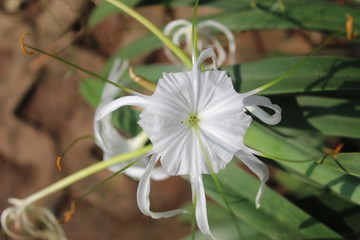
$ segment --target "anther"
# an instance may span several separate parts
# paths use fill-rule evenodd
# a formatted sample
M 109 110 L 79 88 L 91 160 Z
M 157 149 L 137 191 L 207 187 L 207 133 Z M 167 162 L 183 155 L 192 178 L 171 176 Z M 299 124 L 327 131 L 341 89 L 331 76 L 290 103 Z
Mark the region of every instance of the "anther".
M 72 201 L 71 204 L 70 210 L 69 210 L 64 213 L 64 219 L 62 220 L 57 221 L 61 224 L 64 224 L 70 221 L 72 217 L 75 212 L 75 205 L 76 207 L 75 201 Z
M 335 148 L 335 149 L 324 148 L 323 151 L 325 153 L 332 156 L 335 160 L 336 159 L 338 155 L 344 146 L 344 145 L 345 144 L 342 143 L 338 144 Z
M 61 173 L 62 169 L 61 164 L 62 156 L 58 156 L 56 163 L 56 164 L 58 171 L 60 171 Z
M 353 38 L 357 37 L 359 33 L 357 32 L 353 32 L 353 19 L 352 15 L 348 14 L 347 16 L 346 27 L 346 31 L 347 39 L 350 40 Z
M 131 79 L 143 87 L 153 92 L 155 91 L 156 87 L 156 85 L 149 80 L 140 75 L 136 75 L 131 67 L 129 67 L 129 74 Z
M 28 51 L 26 47 L 26 43 L 25 45 L 24 41 L 26 37 L 32 35 L 29 33 L 25 33 L 27 34 L 23 34 L 20 38 L 19 40 L 20 44 L 20 48 L 23 53 L 27 55 L 31 55 L 35 53 L 34 51 Z

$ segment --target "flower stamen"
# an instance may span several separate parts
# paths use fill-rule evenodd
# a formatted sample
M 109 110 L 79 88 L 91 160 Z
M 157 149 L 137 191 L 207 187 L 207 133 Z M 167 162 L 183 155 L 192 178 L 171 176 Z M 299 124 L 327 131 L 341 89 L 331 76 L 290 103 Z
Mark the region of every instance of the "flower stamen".
M 62 220 L 57 221 L 61 224 L 64 224 L 70 221 L 72 217 L 75 212 L 75 208 L 76 204 L 74 200 L 73 202 L 72 200 L 70 210 L 66 211 L 64 214 L 64 219 Z
M 190 114 L 188 119 L 188 123 L 190 127 L 194 127 L 198 126 L 199 121 L 200 121 L 197 115 L 198 114 Z
M 149 91 L 154 92 L 156 88 L 156 85 L 154 83 L 142 76 L 135 74 L 132 68 L 130 66 L 129 69 L 129 74 L 131 79 L 138 84 L 146 89 L 151 90 Z
M 26 33 L 22 35 L 19 40 L 20 44 L 20 48 L 23 53 L 27 55 L 31 55 L 35 53 L 36 52 L 27 50 L 26 45 L 24 42 L 24 41 L 26 37 L 31 35 L 30 33 Z

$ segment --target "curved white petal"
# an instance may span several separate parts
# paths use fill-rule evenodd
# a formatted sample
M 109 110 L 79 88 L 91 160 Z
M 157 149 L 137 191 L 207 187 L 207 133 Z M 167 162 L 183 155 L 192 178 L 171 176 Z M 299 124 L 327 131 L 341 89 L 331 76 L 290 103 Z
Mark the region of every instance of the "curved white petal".
M 121 61 L 120 59 L 116 59 L 112 67 L 108 76 L 108 79 L 114 83 L 118 83 L 121 79 L 122 76 L 128 67 L 129 64 L 127 60 Z M 101 97 L 101 104 L 108 103 L 112 101 L 121 91 L 119 88 L 109 83 L 105 83 L 104 86 Z
M 274 104 L 272 104 L 270 100 L 268 98 L 261 96 L 249 96 L 244 99 L 244 104 L 246 109 L 262 121 L 267 124 L 272 125 L 278 124 L 281 120 L 281 109 L 278 105 Z M 275 114 L 271 115 L 270 115 L 258 106 L 261 106 L 269 108 L 273 110 Z
M 141 107 L 139 108 L 144 108 L 146 107 L 148 103 L 147 99 L 144 98 L 139 96 L 124 96 L 126 97 L 122 97 L 115 100 L 110 103 L 99 109 L 99 112 L 97 116 L 95 116 L 95 121 L 98 121 L 102 119 L 108 114 L 109 114 L 114 111 L 123 106 L 129 105 L 134 106 Z
M 256 157 L 250 153 L 249 153 L 245 150 L 240 150 L 235 153 L 236 157 L 240 160 L 253 172 L 257 175 L 261 182 L 261 184 L 256 197 L 256 207 L 259 208 L 260 206 L 260 200 L 265 189 L 265 183 L 268 179 L 269 177 L 269 173 L 268 169 L 264 163 L 262 162 Z
M 214 66 L 214 70 L 216 70 L 218 69 L 217 58 L 215 53 L 213 49 L 212 48 L 208 48 L 208 49 L 203 50 L 200 54 L 197 60 L 195 65 L 194 65 L 193 69 L 200 69 L 201 67 L 201 65 L 206 59 L 211 58 L 213 61 Z
M 216 28 L 223 32 L 228 40 L 229 46 L 229 62 L 231 65 L 235 64 L 235 60 L 236 46 L 234 34 L 224 25 L 218 22 L 211 20 L 207 20 L 205 21 L 200 23 L 199 25 L 199 29 L 211 26 Z
M 196 204 L 196 207 L 195 212 L 197 224 L 201 232 L 205 234 L 210 236 L 212 239 L 216 239 L 212 234 L 209 227 L 207 215 L 206 202 L 204 187 L 201 175 L 197 175 L 192 174 L 190 177 L 191 186 L 192 188 L 193 204 Z
M 149 197 L 150 191 L 150 180 L 151 172 L 157 162 L 158 158 L 155 154 L 151 158 L 147 168 L 144 173 L 139 182 L 139 183 L 137 191 L 137 200 L 140 211 L 144 214 L 150 216 L 155 219 L 171 217 L 182 213 L 186 213 L 187 211 L 183 209 L 178 209 L 170 211 L 162 212 L 152 212 L 150 209 L 150 201 Z
M 143 175 L 144 174 L 148 164 L 149 164 L 149 159 L 147 158 L 142 159 L 144 160 L 140 160 L 140 164 L 136 164 L 125 170 L 125 174 L 130 177 L 137 181 L 141 180 L 140 179 Z M 157 181 L 161 181 L 166 179 L 170 177 L 170 175 L 166 173 L 162 167 L 160 166 L 154 168 L 151 173 L 151 179 Z
M 182 19 L 177 19 L 179 20 L 175 20 L 168 23 L 165 27 L 163 31 L 164 34 L 168 36 L 170 36 L 172 33 L 172 31 L 180 26 L 184 26 L 188 27 L 190 26 L 191 28 L 191 23 L 189 21 Z

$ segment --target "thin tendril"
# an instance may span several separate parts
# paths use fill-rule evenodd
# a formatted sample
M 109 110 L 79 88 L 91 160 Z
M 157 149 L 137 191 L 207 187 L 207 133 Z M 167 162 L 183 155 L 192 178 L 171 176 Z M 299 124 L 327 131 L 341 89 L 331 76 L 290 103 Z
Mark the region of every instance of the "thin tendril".
M 67 146 L 67 147 L 57 159 L 57 167 L 59 171 L 62 171 L 61 162 L 62 159 L 69 150 L 77 143 L 82 140 L 87 139 L 94 139 L 94 136 L 90 136 L 90 135 L 88 136 L 82 136 L 78 138 L 77 138 Z
M 133 90 L 118 84 L 111 81 L 107 79 L 106 78 L 92 72 L 81 67 L 58 56 L 47 52 L 43 50 L 37 48 L 24 43 L 22 45 L 33 50 L 37 52 L 41 53 L 57 60 L 83 72 L 87 73 L 87 74 L 103 81 L 111 84 L 121 89 L 126 92 L 133 94 L 135 94 L 137 93 Z

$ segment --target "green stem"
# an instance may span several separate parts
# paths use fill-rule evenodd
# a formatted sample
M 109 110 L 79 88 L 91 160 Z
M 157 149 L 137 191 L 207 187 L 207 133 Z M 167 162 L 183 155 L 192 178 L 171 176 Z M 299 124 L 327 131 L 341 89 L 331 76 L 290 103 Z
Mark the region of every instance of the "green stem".
M 145 154 L 152 149 L 152 145 L 149 145 L 135 151 L 122 154 L 109 159 L 105 161 L 101 161 L 72 174 L 69 176 L 62 179 L 32 195 L 31 195 L 24 200 L 25 205 L 29 205 L 41 199 L 62 189 L 67 187 L 72 184 L 82 179 L 102 170 L 107 168 L 112 165 L 120 163 Z
M 192 63 L 188 56 L 186 55 L 184 51 L 175 44 L 157 27 L 147 19 L 123 3 L 119 1 L 115 0 L 107 0 L 107 1 L 120 9 L 138 21 L 142 24 L 155 35 L 182 61 L 190 70 L 192 67 Z
M 196 0 L 194 8 L 193 18 L 192 23 L 192 58 L 193 66 L 196 62 L 196 60 L 198 56 L 197 41 L 198 41 L 197 28 L 197 13 L 199 2 L 199 0 Z

